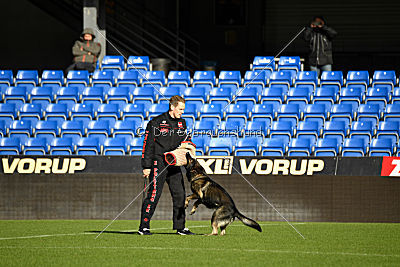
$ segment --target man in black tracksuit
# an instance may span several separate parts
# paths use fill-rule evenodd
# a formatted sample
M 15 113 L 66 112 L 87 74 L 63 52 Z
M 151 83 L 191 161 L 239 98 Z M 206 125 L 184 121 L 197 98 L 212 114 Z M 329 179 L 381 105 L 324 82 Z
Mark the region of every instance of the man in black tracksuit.
M 320 16 L 315 16 L 309 27 L 306 27 L 304 34 L 304 39 L 309 42 L 310 48 L 309 58 L 308 58 L 311 71 L 317 71 L 319 77 L 321 71 L 331 71 L 333 62 L 332 53 L 332 40 L 338 33 L 332 28 L 327 26 L 325 20 Z
M 184 235 L 194 234 L 185 227 L 185 210 L 184 206 L 185 198 L 185 191 L 183 177 L 180 167 L 172 166 L 168 166 L 164 159 L 164 153 L 175 149 L 183 142 L 190 141 L 190 137 L 186 134 L 186 124 L 185 120 L 181 118 L 185 108 L 185 100 L 179 96 L 173 96 L 170 100 L 170 110 L 152 119 L 147 125 L 144 139 L 141 164 L 142 164 L 144 178 L 149 178 L 150 184 L 148 188 L 147 195 L 142 204 L 141 216 L 141 220 L 138 233 L 141 235 L 150 235 L 150 220 L 153 215 L 162 192 L 165 181 L 168 183 L 173 201 L 173 229 L 177 229 L 177 234 Z

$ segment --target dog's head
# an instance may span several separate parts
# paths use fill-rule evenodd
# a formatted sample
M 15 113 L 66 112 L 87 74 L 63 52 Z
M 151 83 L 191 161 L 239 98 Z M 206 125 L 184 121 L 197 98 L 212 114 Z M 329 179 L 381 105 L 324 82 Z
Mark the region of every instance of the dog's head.
M 192 158 L 192 157 L 189 152 L 187 153 L 186 154 L 187 163 L 185 166 L 186 170 L 186 174 L 189 181 L 191 181 L 193 177 L 194 177 L 200 174 L 202 175 L 205 174 L 205 170 L 204 169 L 196 159 Z

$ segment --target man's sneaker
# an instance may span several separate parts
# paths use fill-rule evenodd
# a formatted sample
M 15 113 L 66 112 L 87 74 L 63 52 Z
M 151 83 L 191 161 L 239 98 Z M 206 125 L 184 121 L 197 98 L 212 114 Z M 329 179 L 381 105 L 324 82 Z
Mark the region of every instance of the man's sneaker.
M 139 235 L 152 235 L 152 234 L 148 228 L 142 228 L 144 229 L 139 229 L 138 232 Z
M 180 235 L 194 235 L 196 234 L 192 232 L 187 228 L 185 228 L 181 230 L 177 230 L 177 234 Z

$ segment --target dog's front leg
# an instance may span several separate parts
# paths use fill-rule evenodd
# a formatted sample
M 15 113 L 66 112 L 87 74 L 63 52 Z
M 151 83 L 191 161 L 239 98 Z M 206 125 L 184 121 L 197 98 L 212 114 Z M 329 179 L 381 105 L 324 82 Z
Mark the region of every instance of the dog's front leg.
M 201 199 L 197 199 L 194 204 L 190 213 L 190 215 L 193 215 L 198 207 L 202 202 L 201 203 Z
M 185 201 L 185 209 L 188 207 L 189 203 L 190 200 L 194 199 L 198 199 L 198 198 L 197 194 L 193 193 L 192 195 L 187 196 L 186 200 Z

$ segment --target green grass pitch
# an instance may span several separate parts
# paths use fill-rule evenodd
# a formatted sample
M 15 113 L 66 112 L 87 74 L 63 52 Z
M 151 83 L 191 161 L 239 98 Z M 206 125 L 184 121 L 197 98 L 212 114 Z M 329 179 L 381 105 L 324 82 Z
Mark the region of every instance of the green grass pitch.
M 72 220 L 68 221 L 54 220 L 14 221 L 0 221 L 0 266 L 7 266 L 125 266 L 283 266 L 400 266 L 400 224 L 340 223 L 294 223 L 295 227 L 306 237 L 305 241 L 285 222 L 260 222 L 264 231 L 260 233 L 236 221 L 227 228 L 227 236 L 203 236 L 211 231 L 210 223 L 206 221 L 188 221 L 186 226 L 199 235 L 191 236 L 178 236 L 171 229 L 172 223 L 168 221 L 152 221 L 153 236 L 140 236 L 133 232 L 138 228 L 138 221 L 116 221 L 96 240 L 95 236 L 110 222 L 95 220 Z

